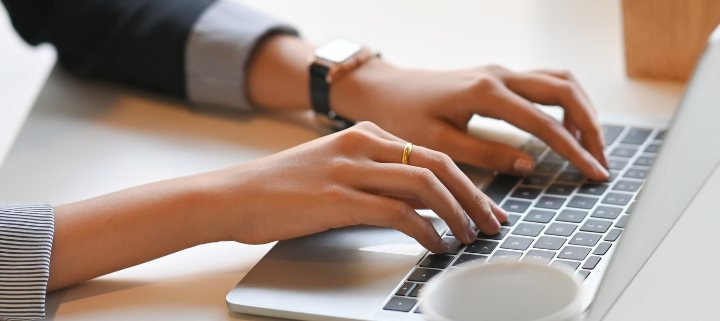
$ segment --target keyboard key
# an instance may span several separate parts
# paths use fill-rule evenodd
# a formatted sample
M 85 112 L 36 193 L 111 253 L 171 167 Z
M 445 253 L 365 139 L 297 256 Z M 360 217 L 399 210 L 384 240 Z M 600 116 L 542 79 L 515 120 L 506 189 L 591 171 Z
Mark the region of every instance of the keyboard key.
M 600 233 L 605 233 L 609 228 L 612 223 L 612 221 L 601 220 L 593 219 L 589 219 L 585 221 L 580 230 L 582 231 Z
M 627 224 L 629 217 L 628 215 L 623 215 L 618 220 L 615 225 L 615 227 L 622 228 L 624 228 Z
M 522 262 L 526 262 L 544 264 L 548 264 L 553 257 L 555 256 L 555 252 L 538 250 L 531 250 L 523 257 Z
M 664 140 L 666 134 L 666 130 L 661 130 L 656 135 L 654 139 L 657 140 Z
M 513 262 L 518 261 L 520 257 L 522 254 L 522 252 L 503 250 L 497 250 L 490 258 L 488 262 L 492 263 L 507 262 Z
M 467 253 L 490 254 L 496 248 L 499 243 L 497 242 L 485 240 L 477 240 L 470 244 L 469 244 L 465 251 Z
M 531 204 L 530 202 L 513 200 L 506 200 L 504 204 L 503 203 L 502 208 L 509 212 L 524 213 L 528 208 Z
M 566 246 L 559 252 L 558 258 L 565 259 L 576 260 L 580 261 L 584 260 L 586 256 L 590 253 L 591 249 L 590 248 L 573 246 Z
M 446 268 L 454 258 L 453 256 L 438 254 L 429 254 L 420 264 L 421 267 L 431 268 L 442 269 Z
M 608 167 L 609 169 L 620 170 L 624 169 L 625 167 L 628 163 L 629 162 L 625 160 L 613 159 L 608 159 Z
M 409 312 L 418 301 L 417 299 L 408 298 L 400 297 L 392 297 L 389 302 L 385 305 L 384 310 L 398 311 L 401 312 Z
M 604 125 L 602 125 L 602 130 L 606 146 L 608 146 L 612 144 L 619 136 L 622 132 L 624 128 L 624 127 L 620 126 Z
M 501 240 L 508 233 L 510 229 L 506 227 L 501 227 L 501 228 L 500 232 L 494 235 L 488 235 L 481 232 L 478 234 L 478 238 L 481 239 Z
M 567 205 L 568 207 L 586 209 L 591 209 L 595 204 L 598 200 L 597 198 L 589 197 L 578 196 L 574 196 Z
M 544 158 L 545 161 L 560 162 L 564 162 L 567 160 L 560 155 L 556 152 L 551 150 Z
M 547 148 L 548 147 L 542 146 L 530 146 L 524 148 L 524 151 L 528 154 L 529 154 L 536 162 L 539 158 Z
M 416 286 L 416 283 L 409 282 L 405 282 L 395 294 L 395 295 L 400 296 L 407 296 L 413 291 Z
M 521 177 L 514 176 L 502 174 L 498 174 L 484 191 L 485 194 L 496 203 L 500 204 L 502 201 L 510 192 L 521 179 Z
M 610 154 L 612 156 L 624 157 L 628 158 L 632 157 L 637 153 L 638 149 L 637 147 L 627 146 L 628 147 L 622 146 L 624 147 L 618 147 L 613 150 Z
M 484 263 L 487 258 L 487 256 L 481 255 L 467 254 L 463 254 L 458 257 L 458 258 L 453 265 L 453 266 L 457 266 L 461 264 L 471 265 Z
M 408 281 L 419 282 L 427 282 L 428 280 L 441 272 L 441 270 L 422 268 L 416 268 L 408 278 Z
M 621 142 L 621 143 L 625 144 L 642 145 L 652 132 L 652 129 L 631 128 L 630 130 Z
M 571 170 L 566 170 L 559 175 L 556 180 L 557 182 L 574 183 L 578 183 L 582 182 L 585 178 L 580 172 Z
M 562 168 L 564 165 L 563 163 L 549 162 L 541 162 L 536 164 L 534 173 L 541 174 L 550 175 L 554 175 L 558 173 Z
M 652 165 L 654 161 L 655 157 L 649 156 L 640 156 L 642 157 L 638 157 L 634 163 L 634 165 L 639 166 L 652 166 Z
M 627 205 L 630 201 L 633 195 L 629 194 L 615 193 L 608 193 L 603 200 L 602 203 L 614 205 L 619 205 L 623 206 Z
M 612 243 L 604 242 L 597 246 L 597 247 L 593 252 L 594 255 L 605 255 L 612 245 Z
M 558 223 L 552 223 L 545 232 L 545 234 L 561 236 L 566 236 L 566 237 L 571 235 L 577 227 L 578 226 L 574 224 Z
M 555 183 L 557 184 L 552 184 L 545 192 L 546 194 L 550 194 L 566 196 L 570 195 L 575 189 L 577 187 L 574 185 L 563 184 L 559 184 Z
M 617 207 L 603 206 L 598 206 L 595 210 L 591 216 L 592 217 L 608 219 L 615 219 L 621 213 L 622 209 L 622 208 Z
M 464 246 L 464 244 L 455 238 L 453 237 L 443 237 L 443 239 L 449 246 L 448 250 L 445 252 L 448 254 L 458 254 L 460 251 Z
M 660 145 L 658 144 L 649 144 L 644 151 L 646 153 L 657 153 L 659 150 Z
M 561 212 L 556 219 L 557 221 L 561 221 L 574 223 L 578 223 L 582 222 L 582 221 L 588 213 L 587 211 L 574 210 L 566 209 Z
M 639 179 L 645 179 L 648 173 L 648 169 L 634 168 L 635 167 L 631 168 L 627 171 L 626 172 L 623 177 Z
M 501 226 L 507 226 L 511 227 L 518 221 L 521 216 L 516 214 L 508 214 L 508 218 L 505 222 L 501 223 Z
M 566 199 L 565 198 L 555 197 L 544 196 L 540 198 L 540 199 L 535 205 L 535 207 L 541 208 L 552 209 L 558 209 L 562 206 Z
M 551 180 L 552 176 L 543 175 L 537 174 L 533 174 L 531 175 L 526 177 L 523 181 L 524 186 L 525 185 L 545 187 Z
M 550 265 L 555 266 L 564 269 L 569 269 L 570 271 L 574 271 L 580 266 L 580 262 L 561 260 L 556 260 Z
M 525 223 L 521 223 L 513 230 L 512 234 L 517 235 L 530 236 L 534 236 L 532 237 L 539 235 L 542 230 L 545 226 L 544 225 Z
M 565 238 L 545 236 L 541 236 L 533 246 L 535 248 L 545 249 L 552 250 L 559 250 L 564 244 L 566 240 Z
M 555 213 L 555 212 L 540 210 L 531 210 L 525 217 L 524 221 L 534 222 L 539 223 L 547 223 L 554 217 Z
M 413 291 L 411 292 L 409 296 L 412 297 L 418 297 L 422 291 L 422 289 L 424 286 L 424 284 L 417 284 L 417 285 Z
M 601 259 L 601 257 L 597 256 L 591 256 L 591 257 L 587 259 L 587 261 L 583 264 L 582 268 L 591 270 L 595 268 Z
M 594 195 L 602 195 L 609 186 L 605 184 L 595 183 L 586 183 L 582 185 L 578 191 L 578 193 Z
M 568 244 L 575 245 L 581 245 L 590 247 L 595 246 L 600 239 L 602 235 L 592 233 L 588 233 L 578 232 L 571 238 Z
M 612 242 L 616 241 L 622 232 L 623 231 L 619 228 L 614 228 L 605 236 L 604 241 L 607 241 Z
M 617 171 L 611 171 L 613 170 L 609 171 L 609 176 L 604 182 L 608 183 L 612 182 L 619 176 L 619 172 Z
M 538 188 L 522 187 L 518 187 L 511 195 L 511 196 L 516 198 L 533 199 L 537 198 L 542 191 L 543 190 Z
M 523 250 L 523 251 L 527 249 L 533 241 L 533 239 L 531 238 L 522 237 L 510 236 L 501 244 L 501 248 L 517 250 Z
M 589 271 L 585 270 L 581 270 L 576 273 L 581 276 L 583 280 L 587 279 L 587 277 L 592 273 Z
M 625 210 L 625 213 L 629 214 L 633 211 L 636 204 L 636 202 L 632 202 L 630 206 Z
M 613 190 L 623 191 L 630 192 L 637 192 L 640 188 L 642 184 L 641 182 L 625 180 L 620 180 L 614 185 Z

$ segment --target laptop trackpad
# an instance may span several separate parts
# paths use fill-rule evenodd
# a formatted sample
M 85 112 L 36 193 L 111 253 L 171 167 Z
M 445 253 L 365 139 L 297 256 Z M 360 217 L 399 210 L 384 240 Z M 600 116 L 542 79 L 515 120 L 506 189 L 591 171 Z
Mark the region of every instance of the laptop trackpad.
M 379 310 L 387 297 L 423 256 L 426 250 L 413 239 L 393 229 L 370 226 L 353 226 L 280 242 L 259 262 L 227 297 L 230 309 L 239 312 L 254 313 L 284 317 L 298 317 L 317 314 L 340 317 L 370 318 Z M 422 215 L 431 220 L 439 234 L 446 229 L 445 223 L 434 215 Z

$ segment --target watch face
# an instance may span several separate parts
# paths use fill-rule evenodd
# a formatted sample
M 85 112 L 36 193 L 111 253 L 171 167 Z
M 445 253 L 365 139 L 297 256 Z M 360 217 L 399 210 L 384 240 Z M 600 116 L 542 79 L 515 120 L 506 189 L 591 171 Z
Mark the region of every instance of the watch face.
M 335 38 L 315 50 L 315 56 L 332 62 L 339 63 L 344 61 L 360 51 L 362 48 L 360 44 L 341 38 Z

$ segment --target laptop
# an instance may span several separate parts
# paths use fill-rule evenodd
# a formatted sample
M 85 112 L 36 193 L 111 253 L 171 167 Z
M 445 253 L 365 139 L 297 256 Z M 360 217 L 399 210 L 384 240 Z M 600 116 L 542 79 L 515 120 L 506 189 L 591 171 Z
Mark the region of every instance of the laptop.
M 430 211 L 420 211 L 450 245 L 450 250 L 441 256 L 427 252 L 412 239 L 392 229 L 372 226 L 353 226 L 280 242 L 250 271 L 226 297 L 229 310 L 237 312 L 306 320 L 423 320 L 417 299 L 425 283 L 450 271 L 475 264 L 509 261 L 531 261 L 557 266 L 582 277 L 588 295 L 585 303 L 586 319 L 601 320 L 678 219 L 698 195 L 710 188 L 718 189 L 709 195 L 719 195 L 720 191 L 712 182 L 720 179 L 720 175 L 712 175 L 720 161 L 720 130 L 717 123 L 720 116 L 720 27 L 710 37 L 706 51 L 698 64 L 671 126 L 617 122 L 603 125 L 611 177 L 605 182 L 589 181 L 564 159 L 537 139 L 530 139 L 523 148 L 537 160 L 536 173 L 525 178 L 498 174 L 484 189 L 485 193 L 510 213 L 510 217 L 497 235 L 479 234 L 475 242 L 466 246 L 457 241 L 444 223 Z

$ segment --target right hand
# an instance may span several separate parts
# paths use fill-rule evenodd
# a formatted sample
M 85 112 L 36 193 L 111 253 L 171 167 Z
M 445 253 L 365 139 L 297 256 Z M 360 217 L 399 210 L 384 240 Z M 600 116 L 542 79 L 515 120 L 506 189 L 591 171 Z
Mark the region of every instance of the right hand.
M 225 230 L 229 238 L 242 243 L 257 244 L 307 235 L 338 227 L 360 224 L 392 227 L 414 238 L 426 248 L 436 253 L 444 253 L 448 246 L 437 233 L 430 222 L 419 215 L 409 204 L 424 203 L 445 221 L 457 239 L 466 244 L 474 241 L 478 232 L 476 226 L 483 232 L 491 235 L 499 232 L 500 222 L 507 220 L 507 213 L 480 191 L 447 155 L 419 146 L 414 146 L 407 166 L 400 163 L 406 142 L 384 131 L 372 123 L 364 122 L 341 132 L 326 136 L 259 160 L 211 173 L 211 191 L 216 204 L 215 209 L 226 213 Z M 407 202 L 403 199 L 413 199 L 420 202 Z

